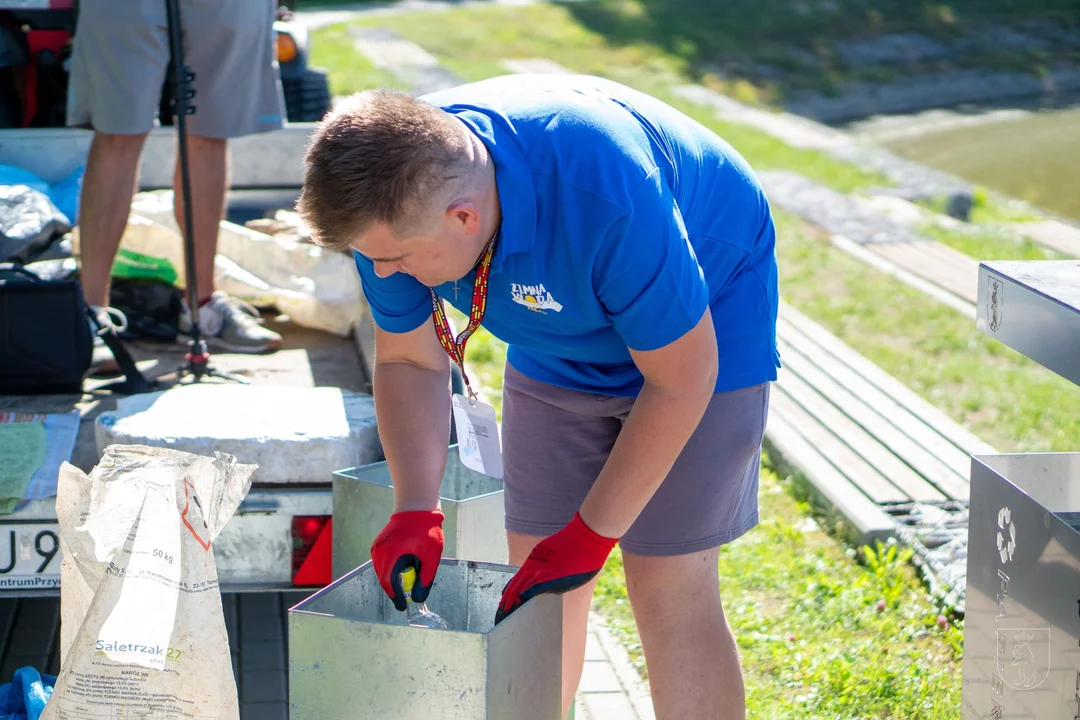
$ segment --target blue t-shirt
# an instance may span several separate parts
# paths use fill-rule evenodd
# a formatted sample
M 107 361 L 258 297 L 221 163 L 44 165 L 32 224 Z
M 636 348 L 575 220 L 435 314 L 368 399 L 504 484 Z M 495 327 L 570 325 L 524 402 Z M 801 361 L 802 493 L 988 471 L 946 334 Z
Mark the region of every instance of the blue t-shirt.
M 662 348 L 692 329 L 710 306 L 720 354 L 716 391 L 739 389 L 775 379 L 779 361 L 774 337 L 778 300 L 774 229 L 766 196 L 745 160 L 715 134 L 664 103 L 616 83 L 595 77 L 512 75 L 453 88 L 421 98 L 457 116 L 484 144 L 493 158 L 502 217 L 491 271 L 484 327 L 508 344 L 508 361 L 526 376 L 546 383 L 597 394 L 635 396 L 644 382 L 628 351 Z M 429 290 L 406 273 L 378 279 L 368 258 L 355 254 L 363 289 L 377 325 L 390 332 L 408 332 L 432 320 Z M 468 315 L 474 271 L 459 281 L 456 297 L 451 282 L 435 288 L 437 294 Z

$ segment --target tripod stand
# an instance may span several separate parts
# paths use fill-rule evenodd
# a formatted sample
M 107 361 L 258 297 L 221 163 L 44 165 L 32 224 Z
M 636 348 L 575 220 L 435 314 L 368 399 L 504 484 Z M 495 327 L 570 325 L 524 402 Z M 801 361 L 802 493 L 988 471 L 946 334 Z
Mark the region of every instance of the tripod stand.
M 195 90 L 190 87 L 195 78 L 194 72 L 184 64 L 179 0 L 165 0 L 171 60 L 172 99 L 178 142 L 178 161 L 180 168 L 184 223 L 183 228 L 188 304 L 191 315 L 191 339 L 184 363 L 179 370 L 178 381 L 190 374 L 194 383 L 205 377 L 217 377 L 246 384 L 250 382 L 247 378 L 215 369 L 210 363 L 210 356 L 199 325 L 199 296 L 195 271 L 195 254 L 186 126 L 186 115 L 195 114 L 196 107 L 188 102 L 195 97 Z

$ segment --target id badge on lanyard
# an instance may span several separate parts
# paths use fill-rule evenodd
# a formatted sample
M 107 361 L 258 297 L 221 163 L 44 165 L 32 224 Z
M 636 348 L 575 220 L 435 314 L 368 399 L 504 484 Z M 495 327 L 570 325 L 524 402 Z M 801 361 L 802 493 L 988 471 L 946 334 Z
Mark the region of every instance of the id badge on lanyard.
M 441 345 L 450 357 L 460 367 L 468 395 L 453 394 L 452 403 L 460 459 L 466 467 L 499 479 L 504 475 L 498 426 L 494 410 L 491 406 L 479 400 L 472 387 L 464 367 L 464 352 L 467 341 L 480 325 L 486 309 L 488 282 L 495 243 L 490 243 L 479 264 L 474 285 L 468 326 L 455 339 L 439 298 L 431 289 L 434 326 Z

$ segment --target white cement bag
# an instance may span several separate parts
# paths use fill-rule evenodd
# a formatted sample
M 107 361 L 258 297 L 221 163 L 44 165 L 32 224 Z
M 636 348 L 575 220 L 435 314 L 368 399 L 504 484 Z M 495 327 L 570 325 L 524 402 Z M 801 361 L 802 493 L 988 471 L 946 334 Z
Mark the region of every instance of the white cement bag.
M 111 445 L 89 477 L 67 462 L 61 467 L 56 503 L 64 559 L 61 570 L 61 672 L 41 720 L 78 720 L 107 717 L 151 717 L 181 720 L 239 720 L 238 701 L 212 546 L 214 540 L 247 494 L 255 466 L 238 464 L 233 457 L 218 452 L 215 458 L 138 445 Z

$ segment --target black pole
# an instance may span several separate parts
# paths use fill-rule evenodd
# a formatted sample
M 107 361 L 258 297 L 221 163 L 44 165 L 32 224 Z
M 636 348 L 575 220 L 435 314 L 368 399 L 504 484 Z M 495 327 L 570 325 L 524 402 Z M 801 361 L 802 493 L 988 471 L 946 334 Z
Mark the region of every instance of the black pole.
M 196 383 L 206 376 L 215 376 L 243 383 L 249 382 L 247 378 L 219 371 L 209 365 L 210 358 L 199 324 L 199 298 L 195 266 L 195 252 L 186 120 L 187 116 L 195 113 L 196 107 L 189 102 L 196 94 L 191 85 L 195 79 L 194 71 L 183 63 L 183 36 L 179 5 L 179 0 L 165 0 L 168 25 L 175 123 L 178 140 L 178 161 L 180 169 L 184 224 L 183 233 L 188 302 L 191 318 L 191 340 L 185 360 L 187 364 L 181 370 L 181 378 L 185 372 L 191 374 Z
M 191 204 L 190 171 L 187 152 L 186 117 L 196 110 L 188 101 L 195 93 L 189 94 L 189 85 L 194 79 L 194 73 L 183 63 L 182 30 L 179 6 L 179 0 L 165 0 L 166 4 L 173 85 L 173 97 L 178 143 L 178 160 L 180 168 L 184 224 L 183 233 L 189 310 L 191 314 L 191 354 L 188 361 L 196 381 L 204 374 L 208 358 L 199 323 L 199 298 L 195 268 L 195 252 L 193 234 L 193 216 Z

